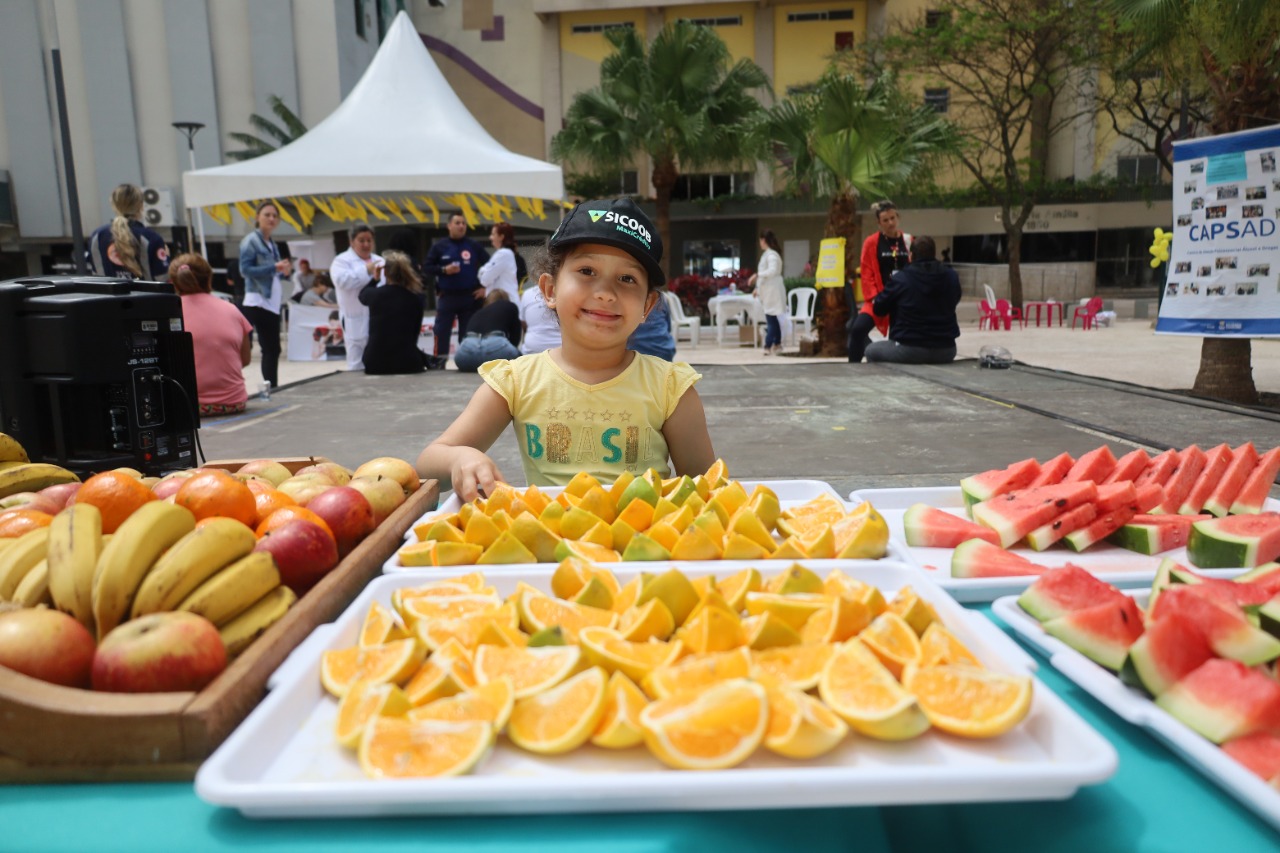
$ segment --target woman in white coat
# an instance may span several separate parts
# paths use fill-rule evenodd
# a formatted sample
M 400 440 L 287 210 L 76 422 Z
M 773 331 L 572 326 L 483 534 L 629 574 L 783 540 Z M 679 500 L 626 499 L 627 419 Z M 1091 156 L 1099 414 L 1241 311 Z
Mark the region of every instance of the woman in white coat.
M 782 260 L 777 239 L 772 230 L 766 229 L 761 232 L 759 240 L 761 251 L 757 272 L 750 278 L 755 284 L 755 295 L 760 302 L 766 317 L 766 331 L 764 356 L 780 352 L 782 339 L 781 318 L 788 314 L 786 290 L 782 272 Z
M 490 258 L 478 271 L 479 282 L 486 289 L 487 293 L 497 289 L 507 292 L 511 304 L 518 304 L 520 299 L 518 290 L 515 235 L 513 226 L 506 222 L 499 222 L 492 226 L 490 240 L 494 251 Z
M 359 299 L 360 292 L 367 284 L 381 279 L 384 262 L 382 257 L 374 253 L 374 236 L 372 228 L 364 222 L 353 224 L 349 230 L 350 248 L 337 256 L 330 264 L 330 276 L 336 290 L 346 352 L 347 370 L 359 371 L 364 369 L 363 356 L 369 337 L 369 310 Z

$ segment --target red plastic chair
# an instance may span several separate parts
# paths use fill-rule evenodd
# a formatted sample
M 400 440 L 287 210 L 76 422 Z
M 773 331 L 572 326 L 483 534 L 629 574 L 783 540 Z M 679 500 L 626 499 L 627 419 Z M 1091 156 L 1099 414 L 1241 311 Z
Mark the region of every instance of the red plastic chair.
M 998 330 L 1000 327 L 1000 322 L 1001 316 L 991 305 L 986 299 L 980 301 L 980 308 L 979 331 L 988 328 Z
M 1021 327 L 1025 328 L 1026 321 L 1020 308 L 1012 306 L 1010 301 L 1002 298 L 996 300 L 996 310 L 1000 318 L 1003 322 L 1006 330 L 1011 329 L 1011 323 L 1013 319 L 1019 321 Z
M 1082 319 L 1082 329 L 1087 330 L 1092 328 L 1096 328 L 1095 317 L 1102 310 L 1103 300 L 1099 297 L 1094 297 L 1089 299 L 1084 306 L 1075 308 L 1072 318 L 1072 328 L 1075 328 L 1077 318 Z

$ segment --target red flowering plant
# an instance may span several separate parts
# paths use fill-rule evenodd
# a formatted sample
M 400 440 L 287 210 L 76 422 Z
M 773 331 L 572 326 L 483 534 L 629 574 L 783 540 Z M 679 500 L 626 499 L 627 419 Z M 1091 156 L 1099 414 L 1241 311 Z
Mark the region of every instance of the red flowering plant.
M 748 293 L 755 288 L 747 284 L 753 272 L 749 269 L 741 269 L 727 275 L 710 276 L 696 275 L 682 275 L 670 280 L 667 285 L 669 290 L 678 296 L 687 315 L 709 319 L 710 315 L 708 304 L 710 299 L 731 288 L 736 288 L 739 293 Z

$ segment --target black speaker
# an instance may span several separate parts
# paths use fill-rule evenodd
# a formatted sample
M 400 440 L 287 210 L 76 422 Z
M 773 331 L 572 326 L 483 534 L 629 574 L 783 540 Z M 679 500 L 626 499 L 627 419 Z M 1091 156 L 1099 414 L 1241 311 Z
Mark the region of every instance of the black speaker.
M 192 336 L 184 330 L 180 299 L 167 284 L 92 277 L 54 276 L 0 281 L 0 430 L 17 437 L 33 460 L 53 462 L 81 474 L 128 466 L 151 475 L 196 466 L 195 431 L 199 426 Z

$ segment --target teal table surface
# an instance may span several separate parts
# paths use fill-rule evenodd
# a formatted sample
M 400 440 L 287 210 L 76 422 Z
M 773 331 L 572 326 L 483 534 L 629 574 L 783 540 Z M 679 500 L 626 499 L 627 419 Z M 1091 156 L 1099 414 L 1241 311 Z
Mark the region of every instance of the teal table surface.
M 1176 851 L 1215 850 L 1247 853 L 1280 849 L 1280 835 L 1144 732 L 1123 722 L 1041 661 L 1040 677 L 1118 749 L 1120 769 L 1107 783 L 1083 789 L 1066 801 L 796 810 L 749 809 L 743 811 L 494 817 L 279 820 L 249 820 L 232 810 L 213 807 L 197 798 L 191 785 L 180 783 L 0 786 L 0 851 L 114 851 L 295 850 L 316 851 L 373 849 L 481 853 L 510 850 L 559 853 L 669 851 L 891 851 Z

